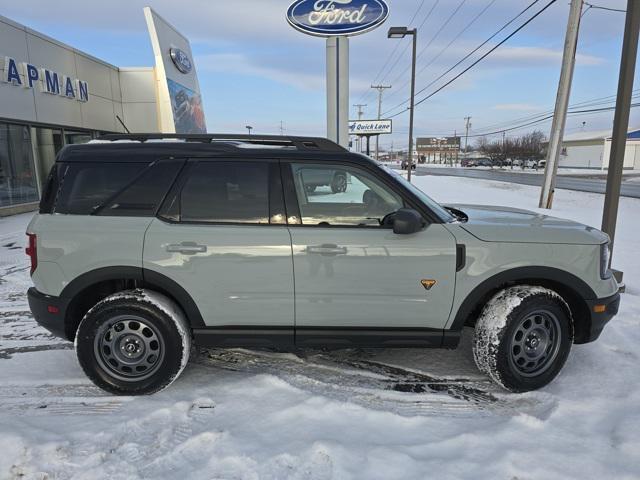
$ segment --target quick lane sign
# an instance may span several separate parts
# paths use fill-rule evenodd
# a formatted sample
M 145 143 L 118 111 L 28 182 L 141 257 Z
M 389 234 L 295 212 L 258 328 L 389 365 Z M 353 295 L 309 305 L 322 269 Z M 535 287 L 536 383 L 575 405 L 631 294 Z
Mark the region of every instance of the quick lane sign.
M 349 122 L 349 135 L 367 135 L 392 134 L 392 120 L 388 119 L 383 120 L 354 120 Z
M 70 99 L 74 99 L 81 102 L 85 102 L 89 101 L 88 83 L 84 81 L 60 74 L 52 70 L 41 68 L 26 62 L 18 62 L 12 57 L 5 56 L 3 65 L 4 69 L 0 77 L 0 81 L 16 86 L 20 86 L 31 89 L 37 86 L 41 92 L 48 94 L 61 96 Z

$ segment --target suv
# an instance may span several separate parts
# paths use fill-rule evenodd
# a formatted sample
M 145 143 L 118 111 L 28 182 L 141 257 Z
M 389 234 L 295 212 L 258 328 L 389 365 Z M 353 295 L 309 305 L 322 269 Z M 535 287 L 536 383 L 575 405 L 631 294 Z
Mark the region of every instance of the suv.
M 207 346 L 276 348 L 427 347 L 456 348 L 465 326 L 475 328 L 473 352 L 478 367 L 505 388 L 519 393 L 544 386 L 560 372 L 572 345 L 594 341 L 619 306 L 618 286 L 608 267 L 609 239 L 603 232 L 580 224 L 513 208 L 463 205 L 441 206 L 399 175 L 363 155 L 352 153 L 332 142 L 318 138 L 211 135 L 109 135 L 89 144 L 65 146 L 50 173 L 39 209 L 27 229 L 33 286 L 28 293 L 30 308 L 37 322 L 58 336 L 74 341 L 80 365 L 95 384 L 116 394 L 149 394 L 168 386 L 186 366 L 192 342 Z M 348 192 L 309 192 L 306 180 L 339 173 L 350 179 Z

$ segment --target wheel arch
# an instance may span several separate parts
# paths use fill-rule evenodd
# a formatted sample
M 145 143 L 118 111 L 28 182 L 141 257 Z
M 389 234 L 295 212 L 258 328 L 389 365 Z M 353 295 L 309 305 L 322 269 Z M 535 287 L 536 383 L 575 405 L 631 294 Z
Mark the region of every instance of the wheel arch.
M 489 299 L 499 291 L 507 287 L 520 284 L 541 286 L 555 291 L 565 300 L 571 311 L 574 333 L 574 339 L 578 342 L 589 330 L 591 318 L 589 308 L 586 300 L 596 298 L 596 294 L 588 284 L 576 276 L 566 271 L 551 267 L 531 266 L 533 267 L 520 267 L 504 271 L 494 275 L 483 281 L 469 293 L 456 312 L 450 330 L 455 331 L 460 331 L 466 326 L 473 327 L 483 307 Z
M 70 340 L 74 339 L 79 323 L 90 308 L 101 300 L 116 292 L 133 288 L 145 288 L 156 291 L 172 299 L 184 312 L 192 328 L 201 328 L 205 326 L 202 316 L 195 302 L 188 292 L 176 282 L 164 275 L 152 270 L 129 266 L 111 266 L 97 269 L 87 272 L 77 277 L 64 288 L 59 296 L 69 301 L 65 314 L 65 336 Z

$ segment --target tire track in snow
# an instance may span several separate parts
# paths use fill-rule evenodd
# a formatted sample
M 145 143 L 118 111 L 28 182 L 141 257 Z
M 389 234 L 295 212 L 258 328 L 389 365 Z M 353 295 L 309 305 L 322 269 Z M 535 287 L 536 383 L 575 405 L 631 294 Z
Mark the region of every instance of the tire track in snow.
M 480 381 L 463 378 L 439 378 L 417 371 L 368 360 L 363 352 L 351 351 L 347 353 L 315 353 L 302 358 L 294 355 L 259 351 L 200 348 L 194 362 L 203 366 L 256 374 L 271 374 L 298 388 L 342 401 L 352 402 L 368 408 L 389 411 L 405 416 L 422 415 L 485 415 L 500 414 L 513 415 L 524 412 L 537 416 L 544 415 L 554 406 L 554 402 L 543 395 L 517 395 L 500 392 L 489 379 Z

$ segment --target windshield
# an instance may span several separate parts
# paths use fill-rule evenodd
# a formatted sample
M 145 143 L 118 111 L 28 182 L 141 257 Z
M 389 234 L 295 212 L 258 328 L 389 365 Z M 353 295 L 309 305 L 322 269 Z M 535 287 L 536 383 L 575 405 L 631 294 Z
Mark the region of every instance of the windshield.
M 380 165 L 380 167 L 393 176 L 398 181 L 415 195 L 426 205 L 431 209 L 442 222 L 449 223 L 455 221 L 456 219 L 452 214 L 414 185 L 396 171 L 384 165 Z

